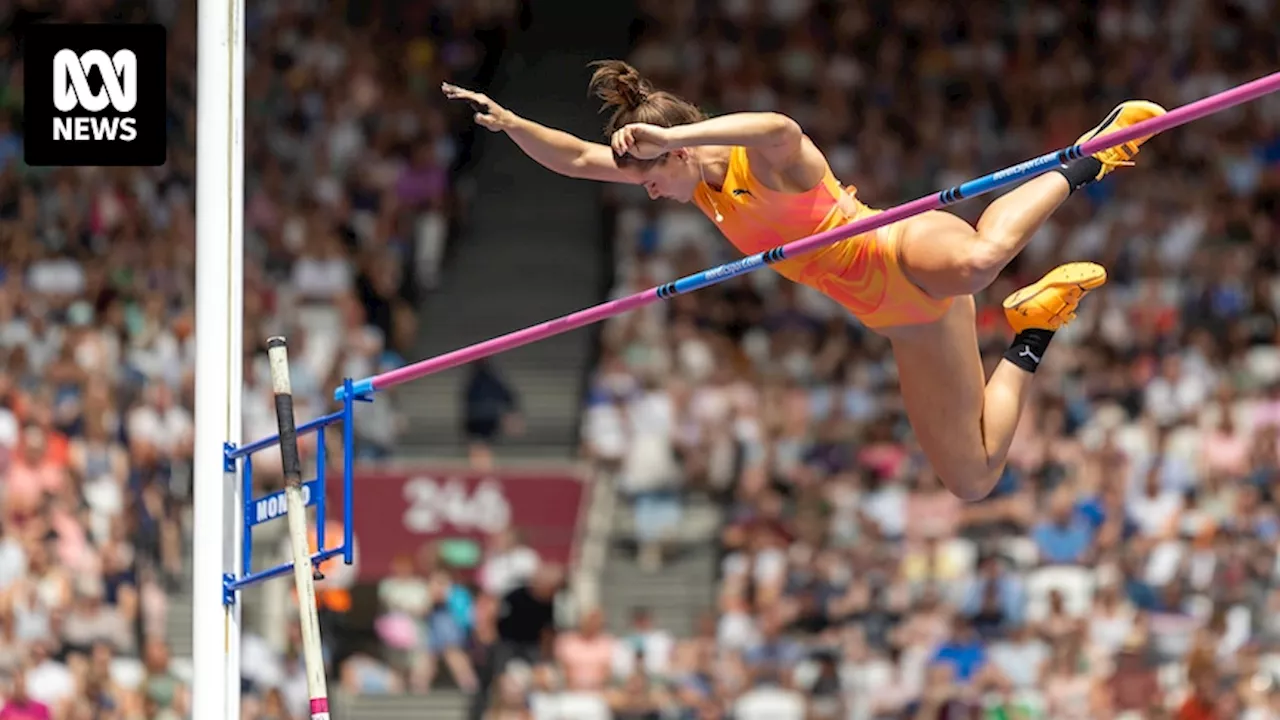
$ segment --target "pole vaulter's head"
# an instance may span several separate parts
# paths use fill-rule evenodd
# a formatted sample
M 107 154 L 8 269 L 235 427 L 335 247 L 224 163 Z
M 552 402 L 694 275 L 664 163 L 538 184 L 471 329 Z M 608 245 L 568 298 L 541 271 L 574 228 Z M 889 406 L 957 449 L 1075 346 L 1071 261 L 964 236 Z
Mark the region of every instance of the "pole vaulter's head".
M 604 102 L 603 110 L 611 112 L 605 127 L 606 136 L 612 138 L 622 129 L 635 125 L 668 128 L 699 122 L 708 118 L 696 105 L 670 92 L 656 88 L 631 65 L 619 60 L 603 60 L 591 64 L 595 69 L 589 84 L 589 90 Z M 645 142 L 643 135 L 637 138 L 631 152 L 619 153 L 615 142 L 615 161 L 620 168 L 636 173 L 637 179 L 655 199 L 661 197 L 688 203 L 703 175 L 699 160 L 690 148 L 666 148 Z

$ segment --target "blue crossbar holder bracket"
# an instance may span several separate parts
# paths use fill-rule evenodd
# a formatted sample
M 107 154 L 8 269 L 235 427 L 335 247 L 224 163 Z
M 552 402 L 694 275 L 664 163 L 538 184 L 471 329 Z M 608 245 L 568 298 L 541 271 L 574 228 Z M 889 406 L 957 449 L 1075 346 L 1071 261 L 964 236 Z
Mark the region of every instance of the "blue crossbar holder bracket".
M 355 402 L 372 402 L 371 393 L 357 394 L 352 379 L 345 379 L 343 385 L 342 409 L 297 426 L 297 435 L 316 433 L 316 477 L 303 484 L 304 500 L 307 506 L 316 508 L 316 551 L 312 557 L 313 567 L 340 555 L 347 566 L 354 562 L 353 528 L 354 410 Z M 253 527 L 286 516 L 285 492 L 281 490 L 257 498 L 253 498 L 253 454 L 278 445 L 280 436 L 275 435 L 237 447 L 231 443 L 224 444 L 224 472 L 234 472 L 238 462 L 241 468 L 242 510 L 242 553 L 240 574 L 226 573 L 223 577 L 223 604 L 234 605 L 238 591 L 257 583 L 292 573 L 293 563 L 289 562 L 264 570 L 252 572 Z M 342 499 L 343 536 L 340 545 L 329 547 L 326 536 L 328 460 L 324 429 L 335 424 L 342 424 Z

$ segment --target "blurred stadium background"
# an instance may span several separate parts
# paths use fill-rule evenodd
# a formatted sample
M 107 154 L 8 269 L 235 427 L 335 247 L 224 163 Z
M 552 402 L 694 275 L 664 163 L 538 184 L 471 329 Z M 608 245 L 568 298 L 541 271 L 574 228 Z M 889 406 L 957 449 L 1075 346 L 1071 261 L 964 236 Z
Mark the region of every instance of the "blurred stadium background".
M 895 718 L 1280 718 L 1280 511 L 1280 96 L 1159 137 L 1140 171 L 1120 174 L 1068 202 L 985 298 L 979 333 L 994 362 L 1009 333 L 992 300 L 1064 259 L 1102 261 L 1113 277 L 1056 343 L 997 492 L 968 506 L 941 489 L 908 432 L 886 347 L 822 299 L 764 272 L 400 389 L 361 413 L 356 567 L 332 567 L 319 595 L 336 718 L 535 720 L 877 720 Z M 594 138 L 601 124 L 584 92 L 588 60 L 619 56 L 713 112 L 771 108 L 794 115 L 863 198 L 883 208 L 1067 144 L 1119 100 L 1138 96 L 1175 106 L 1279 69 L 1280 4 L 1254 0 L 1001 1 L 664 0 L 248 0 L 245 437 L 269 435 L 275 426 L 262 341 L 273 332 L 290 336 L 300 418 L 320 414 L 335 381 L 436 354 L 731 258 L 729 246 L 690 209 L 646 203 L 642 192 L 554 178 L 438 95 L 441 80 L 479 88 L 520 114 Z M 7 0 L 0 50 L 0 719 L 179 720 L 189 715 L 195 6 L 182 0 Z M 170 27 L 170 164 L 160 169 L 35 170 L 21 164 L 21 28 L 46 21 L 161 21 Z M 243 683 L 246 720 L 298 720 L 307 716 L 291 587 L 278 582 L 248 595 Z M 260 544 L 264 562 L 286 552 L 281 535 Z

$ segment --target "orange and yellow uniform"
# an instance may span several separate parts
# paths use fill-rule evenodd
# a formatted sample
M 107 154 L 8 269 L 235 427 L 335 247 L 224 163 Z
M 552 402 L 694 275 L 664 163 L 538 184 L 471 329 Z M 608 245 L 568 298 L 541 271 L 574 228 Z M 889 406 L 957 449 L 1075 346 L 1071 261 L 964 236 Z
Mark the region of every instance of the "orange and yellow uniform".
M 898 259 L 903 225 L 896 223 L 775 264 L 770 266 L 789 280 L 812 287 L 840 304 L 871 329 L 931 322 L 943 316 L 951 300 L 929 297 L 905 276 Z M 856 200 L 856 187 L 843 187 L 828 168 L 820 184 L 805 193 L 786 193 L 767 188 L 752 174 L 746 148 L 732 148 L 726 178 L 720 191 L 701 182 L 694 193 L 694 202 L 719 228 L 724 236 L 741 252 L 750 255 L 880 213 Z

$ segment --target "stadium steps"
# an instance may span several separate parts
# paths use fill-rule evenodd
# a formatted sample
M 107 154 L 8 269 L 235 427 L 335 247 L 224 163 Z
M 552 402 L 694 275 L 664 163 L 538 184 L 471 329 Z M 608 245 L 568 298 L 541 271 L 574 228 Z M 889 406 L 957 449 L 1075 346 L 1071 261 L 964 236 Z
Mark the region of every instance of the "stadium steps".
M 608 625 L 615 633 L 627 629 L 632 609 L 639 607 L 649 608 L 657 625 L 679 636 L 688 636 L 694 631 L 698 617 L 714 607 L 718 560 L 713 542 L 720 524 L 720 511 L 709 501 L 692 497 L 687 504 L 680 531 L 671 541 L 666 563 L 655 573 L 640 568 L 635 556 L 632 515 L 629 507 L 621 504 L 615 512 L 613 540 L 602 583 L 602 594 Z
M 192 560 L 190 538 L 184 543 L 186 556 L 183 563 L 183 571 L 176 591 L 167 594 L 167 612 L 164 631 L 171 657 L 176 658 L 190 658 L 192 654 L 193 637 Z
M 177 658 L 190 658 L 192 654 L 193 627 L 192 622 L 192 599 L 189 585 L 190 581 L 186 579 L 184 589 L 177 593 L 168 596 L 168 615 L 166 621 L 166 636 L 171 656 Z
M 544 448 L 543 456 L 566 457 L 574 447 L 581 410 L 582 369 L 567 374 L 555 367 L 575 367 L 578 361 L 567 357 L 547 357 L 545 363 L 522 363 L 500 356 L 494 365 L 516 393 L 526 420 L 525 432 L 519 436 L 503 438 L 498 446 L 500 451 L 527 457 L 533 451 Z M 457 457 L 464 454 L 464 441 L 461 425 L 466 369 L 459 368 L 413 382 L 395 389 L 393 402 L 410 418 L 410 428 L 397 447 L 398 454 L 417 457 Z
M 333 720 L 464 720 L 469 703 L 465 695 L 457 691 L 441 690 L 426 695 L 382 696 L 369 695 L 355 696 L 343 693 L 334 697 Z
M 416 358 L 430 357 L 591 306 L 609 292 L 600 185 L 557 176 L 530 160 L 504 136 L 481 133 L 473 175 L 475 192 L 463 231 L 454 240 L 455 250 L 436 290 L 426 300 L 421 313 Z M 525 455 L 531 447 L 556 448 L 563 457 L 575 452 L 584 379 L 593 361 L 596 329 L 584 328 L 499 355 L 494 362 L 520 399 L 529 432 L 503 441 L 502 446 Z M 492 88 L 481 88 L 506 106 L 550 124 L 593 138 L 600 134 L 599 122 L 582 93 L 589 73 L 585 62 L 601 50 L 528 53 L 525 59 L 506 62 Z M 400 404 L 409 419 L 409 427 L 398 446 L 415 455 L 446 455 L 461 450 L 459 399 L 465 373 L 456 371 L 418 380 L 405 386 Z M 559 3 L 550 1 L 534 12 L 536 24 Z M 626 22 L 617 29 L 619 44 L 625 43 Z M 617 10 L 605 7 L 600 14 L 616 15 Z

